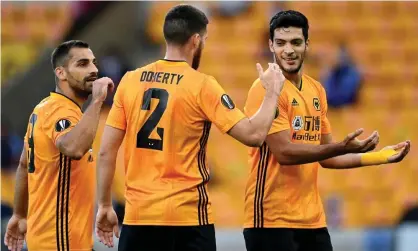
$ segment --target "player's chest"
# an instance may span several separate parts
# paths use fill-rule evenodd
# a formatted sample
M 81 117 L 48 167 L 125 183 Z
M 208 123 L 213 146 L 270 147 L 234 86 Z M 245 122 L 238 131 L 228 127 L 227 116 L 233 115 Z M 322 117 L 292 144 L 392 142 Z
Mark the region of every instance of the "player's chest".
M 309 93 L 309 95 L 302 93 L 297 93 L 292 95 L 288 95 L 287 103 L 288 111 L 288 117 L 291 131 L 292 141 L 298 142 L 307 142 L 315 143 L 320 142 L 321 124 L 321 106 L 319 96 L 314 93 Z

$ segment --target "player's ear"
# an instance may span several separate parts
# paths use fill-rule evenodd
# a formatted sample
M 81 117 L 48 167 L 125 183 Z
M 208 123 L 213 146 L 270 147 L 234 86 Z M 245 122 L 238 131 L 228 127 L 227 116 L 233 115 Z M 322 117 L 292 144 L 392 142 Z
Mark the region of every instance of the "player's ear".
M 63 81 L 67 79 L 66 72 L 62 66 L 60 66 L 56 68 L 54 72 L 55 72 L 55 76 L 60 80 Z
M 269 39 L 269 45 L 270 51 L 274 53 L 273 43 L 271 39 Z
M 308 38 L 305 42 L 306 46 L 306 51 L 309 51 L 309 47 L 310 41 Z
M 197 33 L 192 36 L 192 40 L 193 48 L 197 49 L 199 46 L 200 42 L 202 38 L 199 33 Z

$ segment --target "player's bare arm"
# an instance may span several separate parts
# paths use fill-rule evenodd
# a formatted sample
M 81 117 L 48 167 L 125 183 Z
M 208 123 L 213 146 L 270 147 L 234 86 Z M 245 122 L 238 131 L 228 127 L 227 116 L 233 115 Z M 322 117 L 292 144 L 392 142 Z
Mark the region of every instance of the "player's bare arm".
M 276 110 L 278 97 L 283 87 L 285 79 L 279 67 L 275 64 L 269 64 L 269 68 L 265 72 L 260 64 L 257 64 L 257 68 L 259 75 L 259 77 L 266 91 L 264 99 L 259 109 L 251 118 L 247 118 L 240 121 L 227 133 L 247 146 L 257 147 L 262 145 L 272 124 Z
M 102 138 L 102 142 L 98 157 L 97 164 L 98 201 L 99 208 L 96 219 L 96 234 L 100 241 L 109 247 L 113 247 L 113 233 L 119 238 L 118 220 L 115 211 L 113 210 L 111 196 L 111 188 L 116 166 L 117 153 L 125 135 L 125 131 L 106 125 L 104 131 Z
M 105 77 L 95 80 L 93 83 L 92 100 L 79 123 L 69 132 L 57 139 L 56 145 L 60 152 L 69 157 L 77 160 L 81 159 L 90 148 L 93 142 L 97 129 L 102 105 L 106 97 L 108 92 L 112 92 L 114 88 L 114 82 L 109 78 Z
M 363 129 L 359 129 L 354 132 L 350 133 L 343 141 L 336 143 L 323 144 L 319 145 L 301 144 L 292 143 L 289 130 L 282 131 L 267 136 L 266 141 L 269 148 L 281 165 L 298 165 L 320 161 L 337 156 L 352 153 L 363 153 L 374 149 L 379 140 L 379 136 L 377 132 L 373 132 L 370 136 L 363 140 L 356 139 L 362 134 Z
M 23 247 L 23 243 L 25 238 L 26 232 L 26 221 L 28 206 L 28 183 L 27 160 L 27 155 L 24 147 L 22 152 L 16 174 L 15 196 L 14 201 L 13 214 L 11 218 L 8 223 L 5 235 L 4 242 L 7 247 L 11 250 L 21 250 Z
M 410 148 L 410 142 L 408 139 L 407 141 L 401 142 L 395 145 L 387 146 L 380 150 L 376 152 L 352 154 L 347 154 L 335 157 L 321 161 L 320 163 L 324 168 L 335 169 L 345 169 L 363 167 L 363 166 L 378 165 L 390 163 L 396 163 L 402 161 L 409 152 Z M 321 135 L 321 144 L 332 144 L 333 140 L 331 134 L 326 135 Z

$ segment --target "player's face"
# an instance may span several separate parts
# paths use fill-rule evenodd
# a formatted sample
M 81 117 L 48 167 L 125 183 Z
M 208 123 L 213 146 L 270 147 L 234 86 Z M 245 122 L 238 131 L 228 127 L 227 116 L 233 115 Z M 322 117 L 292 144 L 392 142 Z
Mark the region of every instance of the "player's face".
M 290 27 L 286 28 L 277 28 L 274 33 L 274 41 L 269 40 L 270 49 L 274 54 L 276 62 L 285 73 L 292 74 L 298 73 L 301 68 L 302 67 L 306 52 L 308 49 L 308 41 L 305 42 L 305 39 L 302 32 L 302 28 Z
M 201 57 L 205 42 L 207 38 L 207 34 L 206 32 L 203 36 L 199 36 L 200 40 L 199 44 L 194 54 L 192 64 L 192 68 L 196 70 L 197 70 L 200 64 Z
M 92 85 L 94 81 L 98 78 L 98 74 L 97 63 L 93 53 L 90 49 L 86 48 L 72 48 L 69 53 L 69 58 L 66 69 L 67 80 L 71 88 L 79 95 L 84 97 L 88 97 L 92 92 Z

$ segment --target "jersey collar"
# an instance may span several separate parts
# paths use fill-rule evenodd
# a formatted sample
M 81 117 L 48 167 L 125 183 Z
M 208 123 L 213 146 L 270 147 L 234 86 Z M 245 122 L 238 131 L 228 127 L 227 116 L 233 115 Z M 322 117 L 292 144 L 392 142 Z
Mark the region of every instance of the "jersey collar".
M 293 88 L 300 92 L 303 90 L 303 82 L 304 82 L 303 80 L 304 76 L 302 75 L 300 83 L 300 88 L 296 87 L 291 81 L 287 80 L 292 87 L 293 85 Z
M 186 61 L 182 60 L 173 60 L 165 59 L 161 59 L 157 61 L 160 63 L 164 63 L 163 64 L 176 66 L 188 64 Z
M 55 92 L 50 92 L 50 96 L 54 98 L 64 100 L 69 103 L 74 104 L 81 110 L 81 108 L 75 101 L 68 97 L 63 94 Z

